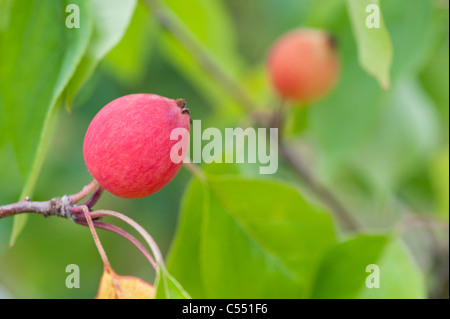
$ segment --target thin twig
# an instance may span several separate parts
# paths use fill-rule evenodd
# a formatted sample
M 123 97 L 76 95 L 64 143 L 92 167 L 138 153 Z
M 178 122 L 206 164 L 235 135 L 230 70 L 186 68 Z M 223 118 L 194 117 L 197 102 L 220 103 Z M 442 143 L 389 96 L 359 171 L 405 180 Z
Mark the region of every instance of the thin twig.
M 278 128 L 279 132 L 279 136 L 278 134 L 280 141 L 284 136 L 283 137 L 283 132 L 285 121 L 286 109 L 287 105 L 287 101 L 283 99 L 279 99 L 279 103 L 278 104 L 273 111 L 268 123 L 266 126 L 268 128 Z
M 434 229 L 449 232 L 449 223 L 442 220 L 438 220 L 430 216 L 426 216 L 418 213 L 412 212 L 408 210 L 407 214 L 404 215 L 399 222 L 397 227 L 398 227 L 400 231 L 405 231 L 411 228 L 415 228 L 416 227 L 429 229 L 431 231 Z
M 164 267 L 164 262 L 162 254 L 158 246 L 150 234 L 139 224 L 129 217 L 121 213 L 113 211 L 107 210 L 98 210 L 91 212 L 90 217 L 94 218 L 106 216 L 113 217 L 123 221 L 128 224 L 136 230 L 145 240 L 149 246 L 152 251 L 154 256 L 157 263 L 163 267 Z
M 396 202 L 398 211 L 403 214 L 402 218 L 400 219 L 395 228 L 401 234 L 413 228 L 422 228 L 426 231 L 423 233 L 425 241 L 432 252 L 433 274 L 435 274 L 434 282 L 429 291 L 429 298 L 434 299 L 447 299 L 449 294 L 449 255 L 448 238 L 449 226 L 448 222 L 434 218 L 429 214 L 425 214 L 422 212 L 414 211 L 409 207 L 413 206 L 404 204 L 404 199 L 397 198 Z M 438 235 L 438 231 L 446 233 L 447 239 Z
M 115 233 L 123 237 L 129 241 L 144 255 L 155 270 L 157 270 L 157 264 L 156 262 L 144 246 L 133 236 L 124 230 L 117 226 L 97 221 L 92 221 L 95 227 Z M 75 223 L 85 226 L 89 226 L 86 220 L 75 219 Z
M 110 267 L 110 264 L 105 251 L 96 232 L 89 210 L 87 206 L 81 205 L 83 206 L 80 206 L 84 214 L 86 220 L 90 229 L 95 243 L 97 247 L 102 259 L 105 266 L 106 267 Z

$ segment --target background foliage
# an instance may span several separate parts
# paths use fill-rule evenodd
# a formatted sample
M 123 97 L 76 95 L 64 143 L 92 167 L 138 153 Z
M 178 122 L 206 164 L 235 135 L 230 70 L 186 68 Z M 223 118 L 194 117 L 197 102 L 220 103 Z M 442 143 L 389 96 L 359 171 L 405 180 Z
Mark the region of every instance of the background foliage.
M 379 298 L 421 298 L 436 293 L 436 285 L 449 279 L 442 277 L 442 264 L 448 268 L 449 163 L 448 152 L 449 109 L 448 1 L 410 0 L 353 1 L 347 0 L 245 0 L 135 1 L 113 0 L 0 0 L 0 205 L 13 202 L 28 195 L 37 201 L 75 192 L 91 180 L 81 156 L 83 138 L 89 122 L 102 106 L 121 95 L 144 92 L 186 99 L 194 119 L 201 119 L 203 127 L 237 127 L 246 122 L 242 103 L 204 69 L 199 61 L 169 32 L 162 27 L 154 3 L 162 3 L 172 19 L 182 26 L 190 42 L 195 42 L 230 82 L 237 84 L 262 109 L 272 109 L 277 101 L 265 75 L 264 62 L 271 43 L 284 32 L 301 26 L 325 29 L 336 35 L 343 72 L 337 87 L 330 95 L 306 109 L 291 109 L 285 134 L 288 145 L 301 153 L 317 178 L 335 192 L 369 228 L 361 234 L 343 233 L 330 213 L 293 174 L 283 161 L 276 176 L 259 176 L 255 165 L 206 165 L 207 179 L 200 182 L 183 169 L 167 187 L 151 197 L 135 200 L 123 200 L 106 193 L 97 206 L 122 212 L 139 221 L 155 238 L 163 251 L 168 252 L 168 269 L 192 297 Z M 95 295 L 102 269 L 99 257 L 88 229 L 60 219 L 25 216 L 0 220 L 0 296 L 31 298 L 90 298 Z M 151 282 L 154 275 L 145 258 L 117 235 L 99 232 L 114 268 L 119 274 L 138 276 Z M 371 33 L 361 25 L 361 3 L 380 3 L 383 16 L 382 28 Z M 366 264 L 377 263 L 382 269 L 381 289 L 365 289 Z M 65 288 L 66 265 L 75 263 L 81 267 L 81 289 Z M 80 5 L 81 29 L 65 28 L 66 4 Z M 10 239 L 16 243 L 9 249 Z

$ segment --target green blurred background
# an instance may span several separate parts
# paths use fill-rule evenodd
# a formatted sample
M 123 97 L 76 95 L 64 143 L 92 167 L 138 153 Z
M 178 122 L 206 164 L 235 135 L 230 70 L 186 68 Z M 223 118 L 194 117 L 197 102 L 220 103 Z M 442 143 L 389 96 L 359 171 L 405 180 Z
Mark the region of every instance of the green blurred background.
M 270 108 L 276 99 L 265 77 L 264 60 L 272 42 L 286 31 L 305 26 L 322 28 L 336 35 L 343 69 L 340 83 L 330 96 L 305 109 L 290 110 L 286 133 L 290 144 L 303 151 L 314 172 L 325 184 L 334 189 L 354 212 L 375 230 L 397 227 L 405 209 L 435 221 L 445 231 L 432 230 L 432 239 L 428 229 L 414 224 L 402 232 L 415 259 L 426 275 L 427 286 L 431 291 L 438 277 L 440 266 L 448 257 L 448 116 L 449 99 L 448 84 L 448 1 L 406 0 L 381 0 L 385 22 L 392 40 L 394 57 L 391 75 L 391 88 L 385 92 L 359 65 L 356 46 L 344 1 L 309 0 L 203 0 L 187 1 L 167 0 L 166 2 L 215 57 L 227 72 L 241 83 L 260 104 Z M 124 38 L 101 62 L 74 101 L 72 111 L 68 112 L 62 106 L 53 138 L 32 198 L 38 201 L 76 192 L 91 179 L 83 162 L 82 147 L 84 134 L 93 116 L 109 101 L 126 94 L 145 92 L 187 100 L 193 119 L 201 119 L 203 127 L 235 127 L 243 124 L 245 114 L 230 97 L 160 26 L 144 4 L 139 2 Z M 96 293 L 102 269 L 101 260 L 88 229 L 59 218 L 45 218 L 31 214 L 28 223 L 12 248 L 8 245 L 12 227 L 12 218 L 0 219 L 0 297 L 27 298 L 92 298 Z M 164 253 L 168 251 L 175 232 L 180 204 L 190 173 L 183 168 L 175 179 L 161 191 L 147 198 L 133 200 L 119 199 L 105 192 L 96 207 L 122 212 L 135 219 L 153 235 Z M 113 267 L 120 275 L 135 275 L 152 283 L 154 274 L 149 264 L 132 245 L 116 235 L 99 230 L 99 234 Z M 12 203 L 18 199 L 23 183 L 11 144 L 0 145 L 0 204 Z M 81 289 L 67 289 L 65 285 L 67 264 L 78 264 L 81 270 Z M 297 181 L 280 160 L 281 166 L 276 178 Z M 243 176 L 255 176 L 256 166 L 243 165 L 238 168 Z M 443 260 L 437 260 L 433 248 L 442 251 Z

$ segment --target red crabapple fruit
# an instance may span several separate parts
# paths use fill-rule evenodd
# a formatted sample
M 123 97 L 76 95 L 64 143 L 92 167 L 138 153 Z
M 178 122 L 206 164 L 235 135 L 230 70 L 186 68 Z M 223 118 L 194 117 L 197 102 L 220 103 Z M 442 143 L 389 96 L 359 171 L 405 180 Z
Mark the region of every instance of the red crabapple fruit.
M 174 163 L 171 159 L 170 154 L 172 146 L 180 142 L 170 139 L 171 131 L 178 128 L 190 129 L 190 116 L 185 101 L 181 99 L 175 100 L 152 94 L 133 94 L 118 98 L 109 103 L 100 110 L 91 122 L 85 136 L 83 148 L 84 160 L 89 172 L 105 190 L 119 197 L 126 198 L 141 198 L 152 194 L 160 190 L 171 181 L 180 169 L 182 162 Z
M 340 67 L 339 60 L 335 48 L 333 38 L 326 33 L 321 31 L 310 29 L 298 29 L 289 32 L 277 40 L 270 50 L 267 62 L 268 71 L 272 84 L 280 96 L 288 100 L 304 103 L 312 102 L 318 99 L 330 91 L 337 81 Z

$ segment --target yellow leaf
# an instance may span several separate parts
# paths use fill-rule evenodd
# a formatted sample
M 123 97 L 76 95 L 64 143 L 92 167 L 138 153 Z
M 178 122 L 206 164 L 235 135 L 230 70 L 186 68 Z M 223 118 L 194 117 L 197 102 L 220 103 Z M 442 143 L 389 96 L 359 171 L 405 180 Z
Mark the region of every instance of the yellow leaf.
M 96 299 L 153 299 L 155 295 L 155 290 L 152 285 L 139 278 L 130 276 L 119 276 L 108 264 L 104 269 L 103 275 L 102 275 Z

